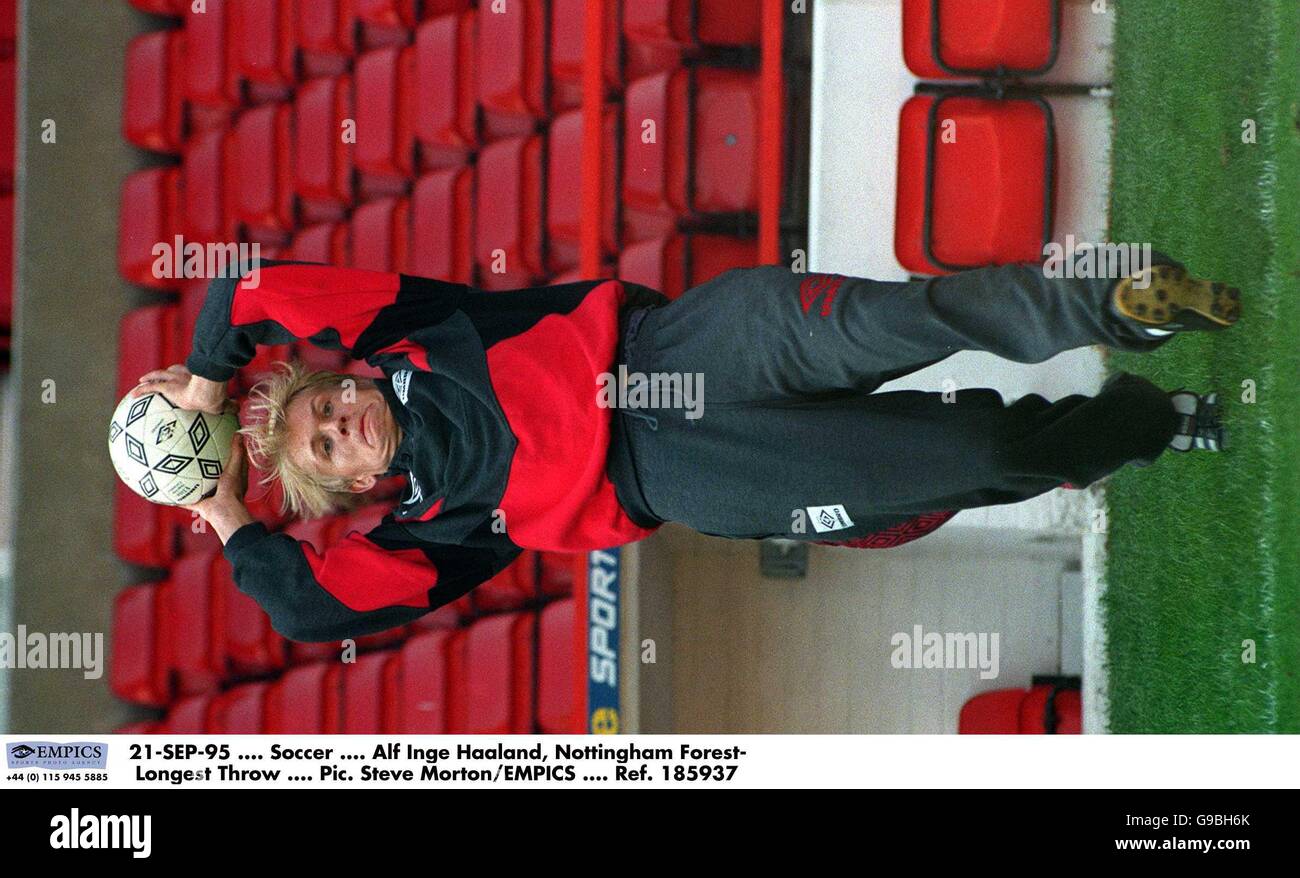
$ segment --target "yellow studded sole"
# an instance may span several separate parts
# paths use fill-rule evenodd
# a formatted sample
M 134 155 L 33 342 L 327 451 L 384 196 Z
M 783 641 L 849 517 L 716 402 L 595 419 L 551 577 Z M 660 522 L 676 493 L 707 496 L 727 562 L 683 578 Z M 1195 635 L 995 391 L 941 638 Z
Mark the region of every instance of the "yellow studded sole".
M 1230 326 L 1240 318 L 1240 290 L 1222 283 L 1197 279 L 1184 269 L 1172 266 L 1155 266 L 1123 280 L 1117 285 L 1114 296 L 1116 310 L 1132 320 L 1151 326 L 1160 326 L 1169 322 L 1193 324 L 1187 328 L 1219 329 Z M 1134 285 L 1139 281 L 1147 281 L 1145 286 Z

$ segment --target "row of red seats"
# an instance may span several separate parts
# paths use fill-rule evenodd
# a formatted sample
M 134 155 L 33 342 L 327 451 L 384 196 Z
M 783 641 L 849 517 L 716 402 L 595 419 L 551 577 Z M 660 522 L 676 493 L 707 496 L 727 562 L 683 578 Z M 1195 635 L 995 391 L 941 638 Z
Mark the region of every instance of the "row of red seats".
M 930 0 L 905 0 L 903 7 L 903 46 L 906 65 L 919 76 L 942 80 L 983 77 L 998 85 L 918 85 L 918 94 L 905 102 L 900 115 L 894 252 L 900 264 L 913 273 L 942 274 L 982 265 L 1042 261 L 1044 244 L 1051 239 L 1055 196 L 1055 139 L 1051 106 L 1041 95 L 1001 80 L 1008 74 L 1027 75 L 1045 72 L 1054 63 L 1059 43 L 1059 0 L 997 0 L 984 4 L 934 3 Z
M 208 693 L 241 680 L 278 674 L 290 665 L 338 657 L 343 647 L 338 643 L 300 643 L 287 641 L 272 629 L 269 618 L 253 600 L 237 589 L 229 564 L 215 547 L 181 555 L 163 582 L 138 584 L 124 589 L 116 598 L 111 632 L 114 647 L 109 686 L 118 697 L 147 707 L 165 707 L 186 696 Z M 456 627 L 494 613 L 515 612 L 572 594 L 584 557 L 572 554 L 525 552 L 510 566 L 466 596 L 406 626 L 357 639 L 356 648 L 361 651 L 389 647 L 420 631 Z M 369 531 L 388 510 L 382 503 L 353 514 L 291 525 L 284 532 L 323 551 L 347 533 Z
M 123 733 L 193 734 L 579 734 L 585 731 L 581 693 L 584 654 L 572 597 L 547 603 L 541 610 L 498 614 L 482 618 L 463 628 L 441 628 L 419 632 L 397 648 L 363 654 L 351 663 L 319 661 L 290 668 L 274 681 L 245 683 L 223 691 L 185 697 L 173 705 L 163 720 L 138 723 L 117 730 Z
M 177 289 L 177 279 L 157 276 L 155 246 L 181 235 L 186 242 L 254 241 L 269 246 L 289 246 L 295 233 L 315 224 L 351 221 L 362 226 L 351 240 L 388 241 L 393 221 L 416 232 L 397 236 L 391 246 L 374 243 L 358 262 L 378 268 L 404 263 L 403 253 L 411 253 L 410 271 L 472 283 L 475 274 L 485 288 L 524 287 L 577 267 L 580 207 L 581 111 L 559 114 L 546 132 L 506 138 L 484 145 L 467 165 L 468 153 L 454 157 L 457 163 L 413 176 L 411 125 L 400 122 L 404 109 L 391 110 L 391 81 L 363 99 L 359 74 L 314 80 L 300 90 L 294 102 L 269 104 L 243 113 L 233 129 L 203 132 L 191 139 L 180 167 L 149 168 L 129 176 L 122 189 L 119 270 L 131 282 L 160 289 Z M 622 246 L 665 238 L 717 215 L 751 214 L 757 207 L 757 78 L 753 73 L 715 68 L 681 68 L 632 82 L 622 107 L 608 104 L 605 116 L 603 246 L 609 255 Z M 356 145 L 341 140 L 355 102 L 359 114 Z M 378 107 L 388 113 L 369 121 L 365 107 Z
M 16 58 L 17 0 L 0 0 L 0 371 L 7 370 L 10 355 L 14 284 L 14 248 L 15 200 L 13 196 L 16 140 Z
M 579 106 L 585 14 L 589 0 L 512 0 L 508 3 L 473 3 L 467 0 L 207 0 L 199 13 L 188 0 L 131 0 L 139 9 L 181 18 L 182 27 L 137 38 L 129 50 L 125 125 L 129 139 L 148 149 L 176 153 L 187 130 L 223 126 L 230 110 L 262 101 L 287 99 L 299 84 L 313 77 L 336 75 L 363 66 L 356 56 L 380 48 L 406 56 L 401 66 L 411 74 L 436 78 L 437 91 L 423 93 L 459 107 L 467 100 L 482 107 L 487 135 L 526 133 L 529 121 Z M 759 0 L 629 0 L 624 4 L 607 3 L 605 78 L 612 88 L 620 88 L 625 80 L 675 67 L 711 47 L 755 46 L 759 38 Z M 426 100 L 432 114 L 451 117 Z M 616 28 L 621 17 L 625 46 Z

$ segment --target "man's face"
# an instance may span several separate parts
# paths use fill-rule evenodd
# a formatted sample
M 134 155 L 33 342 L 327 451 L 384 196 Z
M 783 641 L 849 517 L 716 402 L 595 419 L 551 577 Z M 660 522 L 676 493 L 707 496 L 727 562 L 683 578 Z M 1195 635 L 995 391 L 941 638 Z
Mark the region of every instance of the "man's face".
M 369 379 L 357 379 L 354 386 L 331 385 L 297 393 L 286 409 L 289 458 L 304 471 L 330 477 L 341 477 L 352 480 L 352 491 L 367 491 L 389 467 L 400 441 L 400 431 L 384 397 Z

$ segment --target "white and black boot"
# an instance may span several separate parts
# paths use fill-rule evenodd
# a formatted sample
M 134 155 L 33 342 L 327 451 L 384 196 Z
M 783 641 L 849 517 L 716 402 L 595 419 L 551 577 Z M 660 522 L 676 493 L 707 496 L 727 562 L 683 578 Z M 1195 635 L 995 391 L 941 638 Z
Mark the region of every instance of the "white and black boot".
M 1170 449 L 1180 452 L 1189 452 L 1194 450 L 1221 451 L 1227 447 L 1226 431 L 1221 421 L 1221 410 L 1217 400 L 1217 392 L 1201 395 L 1185 390 L 1170 392 L 1170 398 L 1180 418 L 1176 434 L 1169 444 Z

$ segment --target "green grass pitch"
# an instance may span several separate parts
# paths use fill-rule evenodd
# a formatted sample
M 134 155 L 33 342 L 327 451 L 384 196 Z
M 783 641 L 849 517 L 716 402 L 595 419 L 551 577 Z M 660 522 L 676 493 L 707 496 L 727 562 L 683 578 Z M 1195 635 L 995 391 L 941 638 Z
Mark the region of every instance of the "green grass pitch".
M 1165 455 L 1155 468 L 1117 472 L 1108 487 L 1108 589 L 1104 601 L 1111 732 L 1300 732 L 1300 59 L 1300 4 L 1293 0 L 1183 0 L 1179 2 L 1117 2 L 1111 240 L 1148 243 L 1186 262 L 1194 273 L 1232 283 L 1243 290 L 1243 318 L 1227 332 L 1178 336 L 1152 355 L 1112 354 L 1109 366 L 1146 375 L 1165 388 L 1219 389 L 1232 447 L 1222 454 Z M 1255 662 L 1242 662 L 1247 639 L 1255 643 Z M 1242 142 L 1248 119 L 1255 125 L 1256 143 Z M 1247 381 L 1254 383 L 1256 401 L 1242 401 Z

